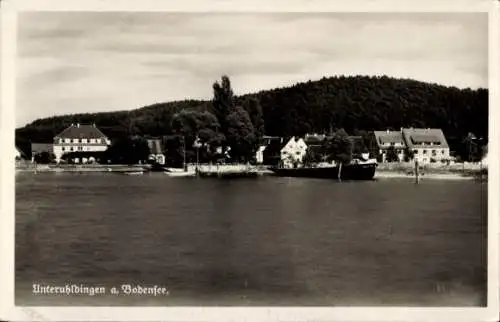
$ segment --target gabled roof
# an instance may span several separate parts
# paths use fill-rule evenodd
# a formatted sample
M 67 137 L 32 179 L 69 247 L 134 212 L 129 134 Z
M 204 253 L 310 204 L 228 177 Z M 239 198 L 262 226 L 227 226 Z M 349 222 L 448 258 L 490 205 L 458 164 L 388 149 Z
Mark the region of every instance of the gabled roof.
M 443 148 L 447 148 L 449 147 L 445 137 L 441 129 L 427 129 L 410 128 L 402 130 L 403 137 L 405 141 L 408 148 L 423 147 L 427 148 L 431 146 L 427 144 L 431 142 L 433 147 Z
M 377 143 L 380 148 L 385 148 L 384 144 L 389 144 L 393 143 L 396 144 L 396 143 L 404 145 L 404 141 L 402 133 L 399 131 L 374 131 L 375 138 Z
M 289 139 L 284 139 L 282 140 L 273 140 L 268 144 L 263 152 L 265 155 L 269 156 L 280 155 L 281 151 L 282 148 L 288 143 Z
M 302 142 L 305 148 L 307 148 L 307 145 L 302 138 L 291 137 L 288 141 L 284 142 L 286 143 L 282 146 L 282 150 L 287 147 L 291 146 L 295 146 L 300 143 Z
M 147 139 L 148 146 L 151 154 L 163 154 L 163 151 L 161 141 L 160 139 Z
M 86 138 L 89 139 L 97 139 L 108 138 L 93 124 L 90 125 L 86 124 L 73 124 L 68 127 L 56 136 L 55 138 L 74 139 Z

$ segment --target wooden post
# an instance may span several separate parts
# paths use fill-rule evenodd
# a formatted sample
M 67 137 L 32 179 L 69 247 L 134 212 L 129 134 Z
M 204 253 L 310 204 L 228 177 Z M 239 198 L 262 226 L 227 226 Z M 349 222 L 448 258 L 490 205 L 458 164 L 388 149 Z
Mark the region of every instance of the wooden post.
M 341 177 L 342 165 L 343 163 L 339 161 L 339 165 L 338 176 L 338 181 L 341 181 Z
M 415 159 L 415 184 L 418 184 L 419 182 L 419 170 L 418 161 L 419 160 Z

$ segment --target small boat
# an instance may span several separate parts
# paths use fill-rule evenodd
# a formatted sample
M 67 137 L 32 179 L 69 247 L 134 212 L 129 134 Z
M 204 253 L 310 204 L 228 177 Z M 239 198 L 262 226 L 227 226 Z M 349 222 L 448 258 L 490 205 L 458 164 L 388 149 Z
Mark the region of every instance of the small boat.
M 168 171 L 164 171 L 164 175 L 165 174 L 170 177 L 194 177 L 196 176 L 196 172 L 191 170 L 192 171 L 183 171 L 185 170 L 179 171 L 171 171 L 171 169 L 166 170 Z
M 145 172 L 143 171 L 125 171 L 121 173 L 124 173 L 122 174 L 131 175 L 141 175 Z
M 188 172 L 188 171 L 182 168 L 167 168 L 163 171 L 165 172 L 174 173 L 179 173 Z

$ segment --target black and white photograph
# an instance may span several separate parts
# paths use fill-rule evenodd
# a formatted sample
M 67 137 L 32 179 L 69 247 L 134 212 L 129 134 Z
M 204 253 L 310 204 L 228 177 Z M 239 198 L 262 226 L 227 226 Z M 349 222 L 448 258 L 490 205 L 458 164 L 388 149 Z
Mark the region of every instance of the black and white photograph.
M 489 206 L 491 210 L 491 173 L 499 158 L 491 153 L 490 11 L 316 11 L 124 11 L 116 10 L 20 11 L 16 14 L 13 137 L 3 149 L 12 149 L 14 194 L 13 301 L 18 307 L 377 307 L 485 308 L 496 303 L 488 303 Z

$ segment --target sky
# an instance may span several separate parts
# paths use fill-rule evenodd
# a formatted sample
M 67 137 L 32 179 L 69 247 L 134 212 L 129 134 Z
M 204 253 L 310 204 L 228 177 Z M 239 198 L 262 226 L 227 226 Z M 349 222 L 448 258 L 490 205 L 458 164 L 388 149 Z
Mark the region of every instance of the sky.
M 418 80 L 463 88 L 488 87 L 488 18 L 486 13 L 198 13 L 28 12 L 23 12 L 18 17 L 16 127 L 22 126 L 39 118 L 65 114 L 136 109 L 153 103 L 187 99 L 210 99 L 212 95 L 212 84 L 225 74 L 230 77 L 235 95 L 290 85 L 298 82 L 338 75 L 385 75 Z

